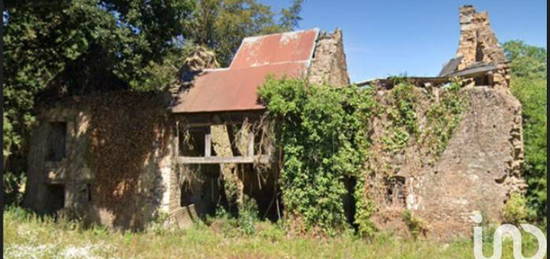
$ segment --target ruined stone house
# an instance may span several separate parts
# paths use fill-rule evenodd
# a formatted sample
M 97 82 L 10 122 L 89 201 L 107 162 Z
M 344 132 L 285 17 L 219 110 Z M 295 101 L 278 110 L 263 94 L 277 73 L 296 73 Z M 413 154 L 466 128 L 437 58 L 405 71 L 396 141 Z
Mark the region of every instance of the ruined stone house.
M 218 69 L 214 58 L 206 52 L 193 56 L 183 67 L 181 84 L 163 95 L 120 92 L 70 98 L 41 106 L 38 126 L 33 130 L 28 165 L 28 181 L 24 205 L 40 213 L 63 212 L 87 221 L 115 227 L 139 229 L 159 215 L 166 215 L 167 224 L 181 226 L 189 224 L 196 218 L 212 213 L 221 205 L 231 210 L 231 200 L 241 204 L 247 196 L 257 201 L 259 214 L 276 220 L 283 211 L 275 184 L 279 169 L 271 165 L 281 154 L 262 142 L 269 132 L 266 128 L 253 129 L 263 118 L 265 109 L 255 93 L 268 76 L 303 78 L 314 84 L 326 83 L 338 87 L 349 85 L 341 31 L 326 33 L 312 29 L 308 30 L 244 38 L 229 67 Z M 509 72 L 503 51 L 490 27 L 487 13 L 477 13 L 470 5 L 460 8 L 460 42 L 456 57 L 450 60 L 437 77 L 409 77 L 420 91 L 435 91 L 455 77 L 461 78 L 470 105 L 443 153 L 434 163 L 427 165 L 414 149 L 408 149 L 395 158 L 381 152 L 369 165 L 376 169 L 385 164 L 399 165 L 392 179 L 373 179 L 378 207 L 374 220 L 378 227 L 399 232 L 403 227 L 401 212 L 406 208 L 427 221 L 429 234 L 442 239 L 469 232 L 471 228 L 469 217 L 475 211 L 482 211 L 492 220 L 500 220 L 502 208 L 510 193 L 523 188 L 520 172 L 523 155 L 521 124 L 521 106 L 509 91 Z M 389 78 L 356 83 L 375 87 L 381 99 L 394 86 Z M 374 127 L 374 136 L 383 135 L 385 130 Z M 368 124 L 384 125 L 383 119 L 378 118 Z
M 436 77 L 411 77 L 407 79 L 416 85 L 418 92 L 431 94 L 437 98 L 439 90 L 453 78 L 460 78 L 464 86 L 460 91 L 467 97 L 468 107 L 443 152 L 434 161 L 434 157 L 425 154 L 422 146 L 408 147 L 402 153 L 390 155 L 380 151 L 375 154 L 369 165 L 376 170 L 382 170 L 388 165 L 396 169 L 392 178 L 370 180 L 378 204 L 385 204 L 377 212 L 373 219 L 379 228 L 399 232 L 407 228 L 402 218 L 403 209 L 408 209 L 425 222 L 429 236 L 443 239 L 449 239 L 472 231 L 471 216 L 475 213 L 481 213 L 490 222 L 501 222 L 503 206 L 512 192 L 524 190 L 525 184 L 521 176 L 521 167 L 524 155 L 522 133 L 521 104 L 511 93 L 509 87 L 510 73 L 503 51 L 490 27 L 487 12 L 478 13 L 472 6 L 462 6 L 460 10 L 460 39 L 456 57 L 450 60 Z M 395 82 L 390 79 L 382 79 L 357 83 L 375 87 L 381 100 L 385 99 Z M 380 150 L 380 137 L 388 133 L 384 129 L 384 118 L 376 118 L 370 123 L 374 124 L 374 150 Z M 419 106 L 426 106 L 434 100 L 426 100 Z M 425 116 L 425 111 L 417 110 L 420 117 Z
M 192 54 L 184 65 L 181 83 L 166 94 L 147 94 L 119 92 L 68 98 L 55 103 L 44 104 L 38 117 L 39 125 L 33 130 L 28 165 L 28 181 L 24 205 L 40 213 L 52 213 L 60 210 L 70 216 L 115 227 L 139 229 L 152 219 L 160 215 L 168 215 L 168 222 L 181 225 L 189 224 L 193 218 L 213 213 L 217 207 L 235 200 L 241 203 L 245 193 L 256 200 L 265 217 L 277 218 L 275 185 L 276 169 L 258 176 L 255 164 L 267 164 L 275 152 L 259 145 L 263 133 L 246 128 L 261 120 L 265 108 L 258 100 L 256 92 L 268 76 L 306 78 L 313 83 L 325 82 L 337 86 L 349 85 L 341 31 L 326 33 L 313 29 L 308 30 L 244 38 L 229 67 L 218 68 L 214 57 L 206 51 L 199 51 Z M 238 189 L 227 195 L 224 190 L 234 188 Z

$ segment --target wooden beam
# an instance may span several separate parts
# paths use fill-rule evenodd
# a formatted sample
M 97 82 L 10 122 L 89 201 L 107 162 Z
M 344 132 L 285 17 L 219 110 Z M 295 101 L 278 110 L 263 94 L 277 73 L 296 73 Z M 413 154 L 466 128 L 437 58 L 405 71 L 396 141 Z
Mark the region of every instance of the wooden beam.
M 253 157 L 254 155 L 254 134 L 253 132 L 249 132 L 248 135 L 248 155 L 249 157 Z
M 192 113 L 173 113 L 172 115 L 176 120 L 180 120 L 185 125 L 194 125 L 198 126 L 202 125 L 205 126 L 209 125 L 230 124 L 241 124 L 244 120 L 253 121 L 259 120 L 266 110 L 260 110 L 239 111 L 227 112 L 214 112 Z
M 207 157 L 185 157 L 181 156 L 177 158 L 177 162 L 181 164 L 213 164 L 236 163 L 255 163 L 253 162 L 262 163 L 269 163 L 269 157 L 265 155 L 257 155 L 259 156 L 247 157 L 217 157 L 213 156 Z
M 205 145 L 204 156 L 207 157 L 211 157 L 211 148 L 212 144 L 211 137 L 210 129 L 205 135 Z

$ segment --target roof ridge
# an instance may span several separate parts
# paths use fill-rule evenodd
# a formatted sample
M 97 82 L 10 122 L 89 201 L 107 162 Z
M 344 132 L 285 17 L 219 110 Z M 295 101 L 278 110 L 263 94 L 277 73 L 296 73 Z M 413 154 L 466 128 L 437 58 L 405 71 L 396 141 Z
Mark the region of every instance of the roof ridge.
M 243 42 L 248 39 L 260 38 L 272 36 L 281 34 L 300 33 L 308 31 L 314 31 L 318 32 L 321 30 L 317 27 L 312 27 L 314 28 L 308 29 L 299 30 L 282 32 L 275 33 L 265 34 L 253 36 L 249 36 L 242 39 L 244 40 L 240 41 Z

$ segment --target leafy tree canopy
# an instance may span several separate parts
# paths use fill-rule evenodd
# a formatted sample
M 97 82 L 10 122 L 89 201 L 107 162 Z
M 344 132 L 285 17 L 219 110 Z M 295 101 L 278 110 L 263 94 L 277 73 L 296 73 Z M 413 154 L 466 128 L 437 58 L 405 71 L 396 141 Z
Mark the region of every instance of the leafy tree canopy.
M 283 9 L 280 14 L 273 12 L 269 6 L 261 4 L 254 0 L 75 0 L 32 1 L 6 0 L 3 14 L 4 66 L 5 71 L 4 100 L 4 156 L 16 153 L 23 156 L 24 141 L 34 120 L 34 108 L 37 100 L 70 95 L 77 95 L 121 89 L 144 90 L 161 90 L 176 77 L 189 44 L 207 45 L 216 52 L 223 64 L 227 64 L 243 37 L 264 33 L 292 30 L 300 19 L 301 0 L 297 0 L 287 9 Z
M 503 44 L 506 56 L 511 63 L 512 74 L 519 77 L 546 78 L 547 76 L 547 52 L 545 48 L 528 45 L 521 41 L 517 40 L 509 41 Z
M 524 176 L 528 184 L 527 195 L 527 199 L 533 211 L 539 219 L 543 218 L 547 210 L 547 135 L 547 50 L 544 48 L 528 45 L 520 41 L 510 41 L 503 44 L 507 57 L 511 63 L 512 73 L 511 88 L 514 95 L 519 99 L 522 104 L 523 129 L 525 153 Z
M 205 45 L 216 51 L 219 61 L 226 66 L 230 63 L 232 56 L 239 46 L 242 39 L 247 36 L 289 31 L 296 27 L 301 18 L 299 15 L 303 0 L 295 0 L 291 6 L 287 9 L 283 9 L 277 20 L 277 15 L 273 12 L 269 6 L 259 3 L 255 0 L 203 0 L 198 2 L 194 14 L 194 19 L 187 25 L 189 36 L 196 44 Z

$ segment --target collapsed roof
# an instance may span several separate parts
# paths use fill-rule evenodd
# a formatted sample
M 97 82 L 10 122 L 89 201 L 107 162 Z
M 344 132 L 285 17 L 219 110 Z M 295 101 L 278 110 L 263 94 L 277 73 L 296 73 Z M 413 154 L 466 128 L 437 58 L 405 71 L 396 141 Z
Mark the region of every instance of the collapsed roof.
M 454 77 L 474 78 L 492 73 L 498 73 L 507 62 L 503 50 L 490 26 L 489 20 L 487 12 L 478 12 L 470 5 L 466 5 L 460 8 L 460 35 L 459 46 L 455 57 L 449 60 L 442 68 L 437 77 L 407 77 L 407 80 L 418 85 L 422 85 L 426 83 L 437 84 L 448 82 Z M 370 85 L 374 84 L 389 87 L 393 86 L 395 79 L 389 78 L 369 80 L 356 83 L 359 86 Z

